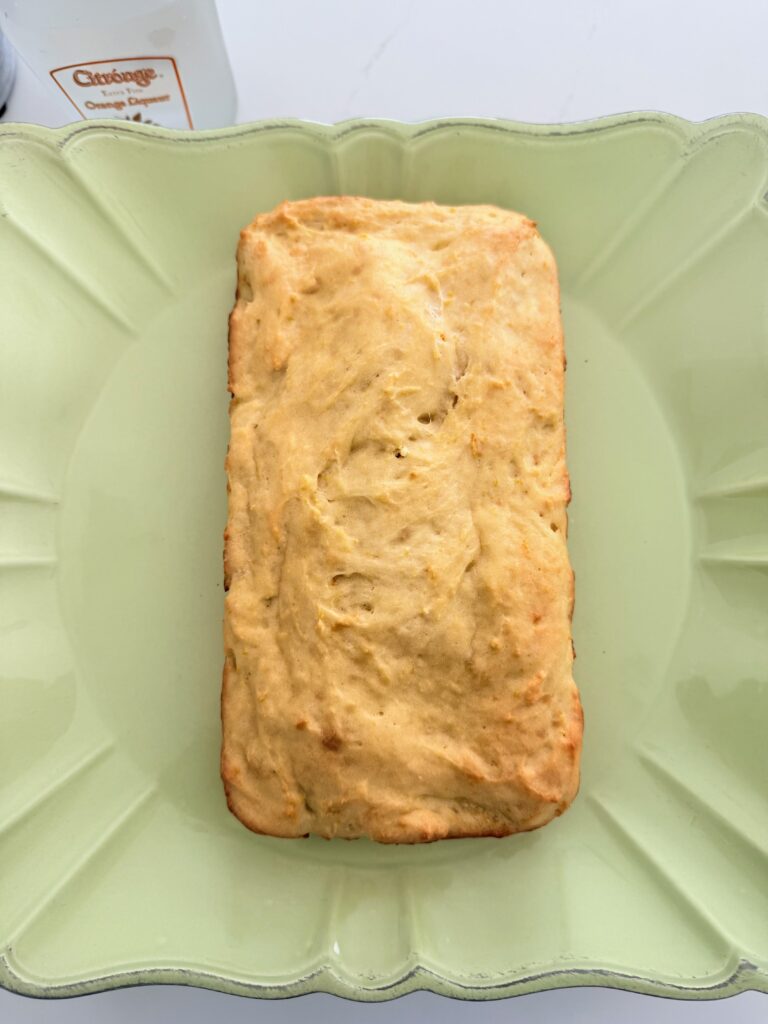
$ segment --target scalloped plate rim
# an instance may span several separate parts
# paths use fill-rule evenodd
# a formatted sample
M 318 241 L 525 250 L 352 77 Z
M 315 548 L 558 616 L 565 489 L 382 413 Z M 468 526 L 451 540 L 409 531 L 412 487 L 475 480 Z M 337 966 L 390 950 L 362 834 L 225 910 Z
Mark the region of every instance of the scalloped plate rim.
M 267 131 L 292 129 L 301 132 L 309 131 L 331 141 L 336 141 L 356 131 L 372 128 L 389 132 L 393 137 L 410 141 L 440 129 L 455 127 L 481 127 L 508 133 L 559 137 L 600 131 L 640 124 L 661 124 L 684 137 L 706 135 L 726 127 L 748 127 L 768 137 L 768 116 L 750 112 L 731 112 L 696 121 L 663 111 L 637 110 L 562 123 L 528 122 L 496 117 L 446 116 L 410 122 L 393 118 L 357 117 L 335 122 L 325 122 L 291 117 L 262 119 L 216 129 L 187 131 L 106 119 L 72 122 L 55 128 L 19 122 L 10 122 L 0 125 L 0 139 L 15 137 L 37 138 L 62 148 L 82 134 L 115 133 L 160 138 L 194 144 L 235 139 Z
M 747 991 L 768 992 L 768 972 L 746 958 L 740 958 L 733 972 L 722 980 L 702 984 L 665 981 L 643 975 L 596 967 L 564 967 L 541 971 L 494 984 L 484 985 L 447 977 L 423 965 L 415 965 L 394 980 L 375 985 L 354 984 L 337 973 L 329 963 L 322 964 L 304 976 L 288 981 L 271 983 L 249 982 L 197 969 L 181 967 L 152 967 L 119 971 L 78 981 L 46 985 L 28 981 L 16 973 L 11 966 L 6 952 L 0 953 L 0 986 L 16 994 L 37 998 L 69 998 L 126 988 L 160 984 L 202 988 L 227 994 L 260 998 L 294 998 L 304 995 L 323 993 L 358 1002 L 380 1002 L 395 999 L 417 991 L 425 991 L 461 1000 L 493 1000 L 569 987 L 601 987 L 666 998 L 711 1000 L 725 998 Z

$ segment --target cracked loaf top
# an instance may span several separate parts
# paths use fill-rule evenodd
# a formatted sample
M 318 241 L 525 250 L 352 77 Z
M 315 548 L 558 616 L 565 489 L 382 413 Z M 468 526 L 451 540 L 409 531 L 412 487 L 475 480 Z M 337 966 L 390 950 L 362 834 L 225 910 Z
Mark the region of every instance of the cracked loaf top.
M 335 197 L 284 203 L 243 230 L 238 253 L 238 298 L 230 320 L 231 437 L 228 457 L 229 507 L 225 557 L 226 597 L 222 772 L 230 808 L 250 829 L 277 836 L 369 837 L 382 842 L 423 842 L 451 836 L 499 836 L 540 826 L 567 808 L 577 789 L 583 717 L 572 673 L 571 620 L 574 584 L 566 546 L 568 485 L 563 418 L 564 355 L 556 266 L 534 223 L 519 214 L 487 206 L 451 207 Z

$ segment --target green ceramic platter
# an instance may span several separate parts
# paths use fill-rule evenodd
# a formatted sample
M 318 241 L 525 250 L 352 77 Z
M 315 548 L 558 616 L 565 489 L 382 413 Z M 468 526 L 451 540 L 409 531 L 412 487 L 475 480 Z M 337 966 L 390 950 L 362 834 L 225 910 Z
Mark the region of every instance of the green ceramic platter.
M 768 987 L 768 213 L 768 128 L 757 116 L 734 116 L 698 124 L 650 113 L 557 128 L 461 119 L 406 126 L 388 122 L 350 122 L 333 128 L 290 121 L 186 135 L 102 121 L 56 130 L 10 125 L 0 132 L 0 976 L 7 987 L 31 995 L 68 995 L 143 982 L 187 983 L 261 997 L 324 991 L 370 1001 L 422 988 L 468 998 L 497 997 L 558 986 L 598 984 L 680 997 L 712 997 Z M 536 220 L 560 262 L 568 359 L 567 416 L 573 491 L 570 539 L 577 580 L 575 636 L 586 721 L 582 790 L 571 811 L 541 831 L 504 840 L 463 840 L 412 848 L 256 837 L 227 812 L 218 775 L 225 449 L 227 440 L 226 319 L 234 294 L 234 250 L 240 226 L 283 199 L 340 192 L 452 203 L 490 202 L 522 210 Z

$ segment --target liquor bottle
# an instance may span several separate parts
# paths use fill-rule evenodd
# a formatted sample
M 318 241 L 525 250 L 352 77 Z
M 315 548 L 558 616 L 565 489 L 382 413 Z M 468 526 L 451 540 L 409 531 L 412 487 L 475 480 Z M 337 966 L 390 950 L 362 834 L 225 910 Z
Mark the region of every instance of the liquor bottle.
M 38 78 L 69 101 L 71 111 L 83 118 L 111 118 L 183 129 L 216 127 L 234 123 L 236 104 L 235 90 L 214 0 L 8 0 L 0 8 L 0 27 Z

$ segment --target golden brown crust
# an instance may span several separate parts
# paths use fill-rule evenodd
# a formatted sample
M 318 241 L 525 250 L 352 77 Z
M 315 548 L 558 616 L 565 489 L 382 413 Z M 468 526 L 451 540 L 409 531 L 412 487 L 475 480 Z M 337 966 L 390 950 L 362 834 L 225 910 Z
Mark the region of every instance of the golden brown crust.
M 229 371 L 231 438 L 228 456 L 229 520 L 225 536 L 226 658 L 222 688 L 222 771 L 229 807 L 251 830 L 273 835 L 369 836 L 381 842 L 426 842 L 448 837 L 501 836 L 538 827 L 566 809 L 578 787 L 583 714 L 571 673 L 573 582 L 566 546 L 569 483 L 565 464 L 563 412 L 564 354 L 555 263 L 529 219 L 491 207 L 454 207 L 330 197 L 283 204 L 240 233 L 237 300 L 230 319 Z

